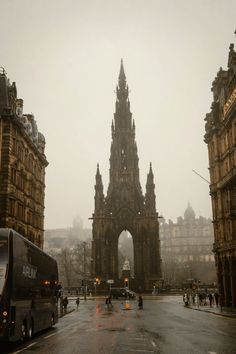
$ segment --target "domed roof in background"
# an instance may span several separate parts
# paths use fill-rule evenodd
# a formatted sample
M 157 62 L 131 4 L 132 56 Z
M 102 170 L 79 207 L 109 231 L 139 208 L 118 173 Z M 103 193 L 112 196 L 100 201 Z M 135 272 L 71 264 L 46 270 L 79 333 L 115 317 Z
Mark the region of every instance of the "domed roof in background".
M 195 213 L 193 209 L 190 204 L 189 202 L 188 205 L 184 213 L 184 219 L 187 220 L 194 220 L 196 215 L 195 214 Z

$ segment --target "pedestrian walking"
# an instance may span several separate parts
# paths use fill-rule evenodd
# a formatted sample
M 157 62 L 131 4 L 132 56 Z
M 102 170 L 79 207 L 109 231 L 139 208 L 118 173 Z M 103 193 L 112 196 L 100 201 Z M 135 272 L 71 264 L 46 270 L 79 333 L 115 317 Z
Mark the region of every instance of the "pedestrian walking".
M 64 299 L 62 295 L 60 298 L 60 315 L 62 318 L 63 314 L 63 309 Z
M 76 304 L 77 310 L 78 310 L 80 302 L 80 298 L 78 296 L 76 300 Z
M 203 295 L 200 293 L 198 294 L 200 306 L 202 306 L 203 302 Z
M 67 311 L 68 302 L 69 302 L 67 297 L 65 297 L 63 301 L 63 305 L 64 313 L 68 312 Z
M 187 293 L 184 293 L 183 297 L 183 301 L 186 307 L 189 305 L 189 298 Z
M 138 305 L 139 309 L 143 309 L 143 299 L 141 295 L 139 295 L 138 300 Z
M 213 296 L 210 292 L 208 295 L 208 296 L 210 307 L 212 307 L 213 300 Z
M 111 295 L 110 295 L 106 298 L 105 302 L 108 308 L 111 306 L 112 308 Z
M 205 293 L 202 294 L 203 306 L 206 306 L 207 304 L 207 294 Z
M 218 308 L 219 305 L 219 295 L 216 291 L 214 294 L 215 303 Z

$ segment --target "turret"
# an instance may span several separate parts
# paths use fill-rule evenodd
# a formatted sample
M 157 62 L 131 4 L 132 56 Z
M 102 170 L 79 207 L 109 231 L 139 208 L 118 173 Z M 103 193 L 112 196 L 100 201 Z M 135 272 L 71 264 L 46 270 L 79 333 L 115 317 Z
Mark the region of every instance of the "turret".
M 147 175 L 146 189 L 145 202 L 146 210 L 150 211 L 151 213 L 155 213 L 156 211 L 155 190 L 154 177 L 152 169 L 152 164 L 150 163 L 149 173 Z
M 17 91 L 15 82 L 14 81 L 11 85 L 9 80 L 6 75 L 4 68 L 0 67 L 0 93 L 1 91 L 0 98 L 0 115 L 3 114 L 15 114 L 16 104 L 17 95 Z
M 94 196 L 95 202 L 95 213 L 97 213 L 99 211 L 103 210 L 104 204 L 104 199 L 103 188 L 102 177 L 99 170 L 99 164 L 97 164 L 96 180 L 95 189 L 95 198 Z

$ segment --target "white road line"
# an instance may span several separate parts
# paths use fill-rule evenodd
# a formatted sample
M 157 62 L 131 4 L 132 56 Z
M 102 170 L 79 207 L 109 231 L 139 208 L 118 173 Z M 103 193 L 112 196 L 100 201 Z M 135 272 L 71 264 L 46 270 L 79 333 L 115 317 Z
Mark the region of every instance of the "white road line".
M 209 351 L 208 354 L 218 354 L 215 352 Z
M 46 339 L 53 336 L 57 334 L 58 332 L 57 333 L 53 333 L 47 336 L 46 336 L 42 338 Z
M 156 343 L 153 341 L 151 341 L 151 344 L 154 346 L 152 347 L 156 347 Z
M 56 332 L 51 334 L 47 336 L 42 337 L 45 339 L 47 339 L 53 336 L 62 332 L 63 332 L 71 327 L 75 326 L 76 325 L 80 324 L 80 321 L 78 321 L 65 327 L 56 331 Z M 38 343 L 36 342 L 35 342 L 17 351 L 12 353 L 13 354 L 17 354 L 31 347 L 36 344 Z
M 125 351 L 125 353 L 133 352 L 131 353 L 135 352 L 139 352 L 140 353 L 141 351 L 142 354 L 149 353 L 154 353 L 154 351 L 150 350 L 146 350 L 142 349 L 144 350 L 136 349 L 126 349 L 122 350 L 121 348 L 121 351 Z
M 144 354 L 147 353 L 154 353 L 154 351 L 146 350 L 133 349 L 129 349 L 125 351 L 128 353 L 129 352 L 140 352 Z
M 21 352 L 31 347 L 36 344 L 37 344 L 37 342 L 33 342 L 35 343 L 32 343 L 29 345 L 25 347 L 20 350 L 17 351 L 11 354 L 16 354 Z

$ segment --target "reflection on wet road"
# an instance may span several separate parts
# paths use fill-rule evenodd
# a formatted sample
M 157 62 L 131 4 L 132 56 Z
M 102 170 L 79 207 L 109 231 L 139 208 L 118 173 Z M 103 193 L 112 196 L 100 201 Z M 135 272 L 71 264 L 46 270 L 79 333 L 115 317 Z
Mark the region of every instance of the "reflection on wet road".
M 121 353 L 130 354 L 163 353 L 174 354 L 206 353 L 227 354 L 235 353 L 236 343 L 236 319 L 218 316 L 203 312 L 194 311 L 183 306 L 181 297 L 161 297 L 156 300 L 144 300 L 144 310 L 139 310 L 136 301 L 130 301 L 130 310 L 125 310 L 124 301 L 113 301 L 113 306 L 109 308 L 101 301 L 89 300 L 81 302 L 78 311 L 74 311 L 62 318 L 55 328 L 41 333 L 22 345 L 16 344 L 6 347 L 1 346 L 0 353 L 24 353 L 29 354 L 38 353 L 43 354 L 47 353 L 54 354 L 91 354 L 89 353 L 116 354 Z

